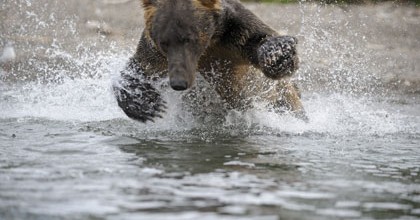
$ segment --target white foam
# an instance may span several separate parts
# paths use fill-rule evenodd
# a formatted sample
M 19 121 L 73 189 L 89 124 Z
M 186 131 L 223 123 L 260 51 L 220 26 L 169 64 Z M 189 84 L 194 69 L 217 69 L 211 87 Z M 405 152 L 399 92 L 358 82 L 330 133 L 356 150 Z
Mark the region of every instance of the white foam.
M 290 115 L 281 115 L 263 108 L 257 108 L 241 113 L 233 111 L 226 116 L 226 125 L 232 126 L 232 124 L 241 124 L 248 128 L 257 126 L 259 130 L 268 128 L 277 133 L 282 132 L 301 134 L 308 132 L 324 133 L 335 135 L 350 135 L 354 134 L 375 135 L 382 135 L 410 130 L 415 130 L 415 122 L 407 123 L 406 116 L 394 112 L 390 112 L 385 109 L 381 109 L 376 107 L 378 101 L 366 98 L 357 98 L 340 94 L 334 93 L 333 94 L 313 95 L 310 97 L 304 98 L 303 102 L 310 122 L 305 122 Z
M 20 83 L 3 87 L 0 94 L 2 110 L 0 117 L 5 118 L 35 117 L 66 121 L 67 120 L 89 121 L 106 120 L 125 116 L 116 106 L 116 102 L 112 95 L 111 86 L 111 75 L 119 72 L 125 64 L 120 60 L 114 58 L 114 56 L 100 56 L 96 65 L 101 69 L 96 72 L 102 72 L 103 75 L 96 75 L 92 77 L 92 73 L 85 70 L 91 66 L 80 66 L 80 78 L 72 78 L 54 73 L 51 74 L 51 81 L 60 78 L 60 83 L 52 82 L 32 82 Z
M 231 132 L 256 129 L 263 132 L 269 130 L 276 132 L 284 132 L 298 134 L 309 132 L 336 134 L 354 134 L 381 135 L 403 131 L 412 128 L 414 122 L 407 122 L 404 115 L 377 108 L 378 101 L 365 98 L 359 98 L 334 93 L 330 94 L 317 94 L 304 98 L 303 102 L 309 118 L 309 123 L 305 122 L 288 115 L 280 115 L 262 107 L 258 107 L 244 112 L 234 111 L 227 111 L 222 128 L 231 129 Z M 101 121 L 115 119 L 128 119 L 118 107 L 112 92 L 111 85 L 113 79 L 124 66 L 125 58 L 117 60 L 113 57 L 102 57 L 106 60 L 100 68 L 104 71 L 102 76 L 74 78 L 64 78 L 61 83 L 50 83 L 44 84 L 36 82 L 4 87 L 0 94 L 2 111 L 0 115 L 1 118 L 17 118 L 26 117 L 45 118 L 53 120 L 72 121 Z M 147 123 L 147 129 L 156 131 L 168 129 L 179 130 L 191 129 L 197 126 L 202 127 L 199 122 L 195 122 L 191 112 L 185 111 L 180 93 L 174 93 L 169 89 L 163 93 L 168 107 L 162 119 L 157 119 L 155 123 Z M 207 109 L 205 111 L 217 111 L 218 109 Z M 207 112 L 198 112 L 198 114 L 207 114 Z M 303 93 L 304 97 L 310 95 Z M 138 127 L 144 126 L 139 123 Z

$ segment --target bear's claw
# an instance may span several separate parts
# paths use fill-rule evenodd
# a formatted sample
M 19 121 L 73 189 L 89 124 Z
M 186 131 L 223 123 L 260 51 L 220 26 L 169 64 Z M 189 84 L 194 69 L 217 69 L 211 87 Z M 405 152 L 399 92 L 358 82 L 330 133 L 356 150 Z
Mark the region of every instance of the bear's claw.
M 160 94 L 150 83 L 144 82 L 140 83 L 137 78 L 135 83 L 131 82 L 130 85 L 124 86 L 114 87 L 114 91 L 117 98 L 118 104 L 126 114 L 130 118 L 140 121 L 144 123 L 148 121 L 154 122 L 155 117 L 162 118 L 161 113 L 164 113 L 166 108 L 166 103 L 162 98 Z
M 297 40 L 295 37 L 287 36 L 276 37 L 268 38 L 259 48 L 257 52 L 258 56 L 259 65 L 266 76 L 270 78 L 277 79 L 292 75 L 298 68 L 298 59 L 296 50 Z

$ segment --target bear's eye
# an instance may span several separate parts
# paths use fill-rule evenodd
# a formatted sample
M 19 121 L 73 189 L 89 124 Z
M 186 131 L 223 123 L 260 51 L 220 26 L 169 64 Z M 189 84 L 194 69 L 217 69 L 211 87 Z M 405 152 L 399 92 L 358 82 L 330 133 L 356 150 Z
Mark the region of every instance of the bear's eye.
M 165 41 L 161 41 L 160 43 L 160 47 L 165 50 L 166 49 L 168 48 L 169 44 L 169 42 Z
M 198 40 L 196 37 L 192 36 L 187 36 L 189 37 L 184 37 L 180 39 L 181 43 L 184 44 L 195 44 Z
M 187 44 L 185 43 L 190 43 L 192 40 L 189 38 L 185 38 L 187 37 L 181 39 L 181 41 L 182 43 Z

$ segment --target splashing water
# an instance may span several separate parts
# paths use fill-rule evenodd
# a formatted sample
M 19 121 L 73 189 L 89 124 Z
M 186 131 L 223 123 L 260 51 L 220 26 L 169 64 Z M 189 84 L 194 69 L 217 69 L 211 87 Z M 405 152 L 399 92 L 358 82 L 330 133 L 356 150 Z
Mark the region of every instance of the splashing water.
M 378 78 L 382 70 L 371 55 L 372 51 L 359 45 L 366 45 L 366 36 L 358 37 L 358 32 L 350 31 L 358 29 L 349 24 L 347 16 L 339 16 L 338 11 L 311 4 L 302 4 L 299 9 L 301 14 L 301 22 L 298 36 L 302 37 L 300 49 L 302 64 L 295 81 L 303 87 L 304 104 L 311 119 L 309 123 L 304 123 L 287 116 L 280 116 L 258 107 L 246 112 L 231 112 L 226 115 L 224 124 L 228 127 L 241 121 L 247 127 L 265 127 L 282 132 L 300 133 L 305 132 L 335 133 L 340 134 L 360 132 L 385 134 L 398 132 L 403 127 L 415 131 L 417 124 L 407 124 L 406 116 L 376 107 L 393 101 L 393 94 L 385 89 Z M 99 44 L 111 44 L 109 48 L 99 51 L 87 42 L 75 44 L 69 51 L 66 39 L 72 34 L 77 40 L 82 38 L 76 29 L 78 18 L 59 20 L 56 13 L 50 13 L 48 6 L 37 13 L 30 11 L 21 11 L 19 16 L 29 18 L 34 23 L 30 22 L 16 32 L 23 38 L 33 33 L 42 36 L 41 32 L 54 30 L 49 45 L 31 45 L 30 41 L 19 41 L 22 52 L 30 51 L 34 53 L 9 73 L 3 73 L 2 100 L 3 118 L 39 117 L 56 120 L 96 121 L 126 118 L 116 106 L 110 90 L 111 80 L 117 76 L 132 52 L 121 50 L 116 43 L 100 39 Z M 190 114 L 185 114 L 179 95 L 172 95 L 168 113 L 152 127 L 161 127 L 166 130 L 177 126 L 175 121 L 189 124 L 189 128 L 196 126 Z M 33 7 L 31 1 L 16 3 L 21 7 Z M 63 37 L 53 28 L 64 25 Z M 250 9 L 257 10 L 260 5 L 250 5 Z M 41 49 L 47 57 L 38 57 Z M 382 98 L 382 96 L 392 96 L 389 100 Z M 5 35 L 13 35 L 13 30 Z M 34 50 L 25 49 L 33 47 L 37 48 Z
M 226 111 L 214 91 L 199 76 L 196 94 L 172 92 L 168 86 L 163 86 L 163 95 L 168 103 L 167 113 L 155 123 L 142 124 L 128 119 L 118 107 L 110 87 L 133 52 L 141 29 L 141 11 L 131 12 L 137 2 L 131 1 L 109 4 L 104 1 L 74 2 L 18 0 L 0 4 L 1 49 L 10 40 L 15 42 L 16 60 L 13 64 L 0 66 L 0 219 L 71 219 L 75 218 L 132 219 L 281 219 L 362 219 L 370 218 L 409 219 L 420 218 L 419 179 L 420 103 L 414 79 L 406 89 L 388 78 L 390 73 L 398 75 L 403 83 L 418 71 L 418 50 L 408 48 L 396 36 L 382 34 L 380 27 L 405 33 L 405 42 L 413 48 L 420 48 L 419 40 L 415 32 L 420 23 L 415 14 L 417 9 L 406 7 L 395 8 L 389 5 L 340 7 L 309 4 L 274 6 L 252 4 L 246 5 L 273 27 L 298 37 L 301 67 L 293 79 L 302 88 L 303 102 L 309 118 L 307 123 L 288 115 L 279 115 L 260 105 L 246 111 Z M 411 56 L 399 57 L 403 51 Z M 91 24 L 101 24 L 92 30 Z M 103 30 L 108 25 L 112 30 Z

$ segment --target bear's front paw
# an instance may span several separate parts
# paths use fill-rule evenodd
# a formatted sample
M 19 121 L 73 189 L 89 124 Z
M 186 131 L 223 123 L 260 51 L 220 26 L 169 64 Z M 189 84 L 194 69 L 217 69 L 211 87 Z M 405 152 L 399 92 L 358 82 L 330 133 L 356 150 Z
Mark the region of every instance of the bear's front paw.
M 295 37 L 287 36 L 281 36 L 279 37 L 275 37 L 269 38 L 259 47 L 257 52 L 258 56 L 259 65 L 265 75 L 270 78 L 275 79 L 279 79 L 287 76 L 291 76 L 298 68 L 298 59 L 296 50 L 297 40 Z
M 161 97 L 160 93 L 149 83 L 141 83 L 137 82 L 130 85 L 125 85 L 114 86 L 114 92 L 116 96 L 119 105 L 126 114 L 130 118 L 143 122 L 152 121 L 153 123 L 155 117 L 163 117 L 159 114 L 163 113 L 166 107 L 165 102 Z

